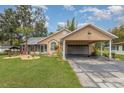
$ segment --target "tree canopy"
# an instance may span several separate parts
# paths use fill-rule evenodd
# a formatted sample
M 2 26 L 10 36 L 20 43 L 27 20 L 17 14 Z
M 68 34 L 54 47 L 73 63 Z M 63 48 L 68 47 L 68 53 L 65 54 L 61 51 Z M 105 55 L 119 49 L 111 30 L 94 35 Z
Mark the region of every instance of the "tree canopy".
M 113 42 L 120 42 L 124 41 L 124 25 L 121 25 L 121 26 L 113 28 L 112 31 L 113 34 L 117 36 L 119 37 L 115 39 L 114 38 Z
M 0 42 L 5 43 L 5 41 L 10 45 L 14 45 L 18 43 L 24 42 L 23 39 L 25 36 L 26 35 L 28 34 L 28 38 L 29 37 L 33 37 L 31 36 L 38 37 L 42 37 L 47 36 L 48 31 L 47 33 L 46 18 L 44 12 L 42 8 L 37 8 L 30 5 L 17 5 L 19 6 L 15 6 L 15 8 L 11 8 L 5 9 L 3 13 L 0 13 Z M 25 34 L 26 32 L 27 34 Z
M 70 20 L 66 20 L 68 21 L 63 25 L 58 25 L 57 27 L 57 31 L 61 30 L 61 29 L 65 28 L 71 31 L 74 31 L 77 27 L 77 23 L 75 19 L 75 17 Z

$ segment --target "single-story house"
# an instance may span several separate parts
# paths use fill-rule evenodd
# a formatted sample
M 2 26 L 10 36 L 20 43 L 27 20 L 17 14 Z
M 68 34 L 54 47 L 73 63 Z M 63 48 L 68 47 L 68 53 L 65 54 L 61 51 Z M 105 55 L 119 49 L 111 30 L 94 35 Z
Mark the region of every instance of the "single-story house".
M 5 45 L 1 45 L 0 48 L 0 53 L 3 53 L 11 48 L 13 46 Z
M 115 54 L 120 54 L 124 55 L 124 42 L 115 42 L 117 43 L 113 43 L 112 46 L 112 52 L 117 53 Z
M 95 25 L 91 24 L 87 24 L 73 31 L 70 31 L 66 29 L 62 29 L 62 30 L 55 33 L 38 41 L 36 44 L 37 45 L 45 46 L 45 50 L 42 50 L 48 54 L 48 55 L 52 55 L 56 50 L 55 48 L 57 45 L 61 46 L 62 53 L 63 59 L 67 59 L 65 58 L 69 55 L 91 55 L 94 50 L 93 49 L 94 43 L 99 42 L 101 42 L 101 56 L 102 54 L 102 42 L 104 41 L 108 41 L 109 43 L 109 58 L 111 58 L 111 51 L 112 43 L 112 39 L 117 38 L 118 38 L 118 37 L 100 28 Z

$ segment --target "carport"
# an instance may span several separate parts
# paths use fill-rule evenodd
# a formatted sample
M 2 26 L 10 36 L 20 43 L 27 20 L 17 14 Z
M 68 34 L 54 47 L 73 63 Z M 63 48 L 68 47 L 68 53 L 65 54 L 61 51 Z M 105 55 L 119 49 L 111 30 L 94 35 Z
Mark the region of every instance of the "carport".
M 67 55 L 91 55 L 91 54 L 93 51 L 93 47 L 96 42 L 101 42 L 101 57 L 102 55 L 102 42 L 104 41 L 108 41 L 109 43 L 109 57 L 111 60 L 111 46 L 112 40 L 113 38 L 117 38 L 118 37 L 106 31 L 101 29 L 102 28 L 98 28 L 97 26 L 90 24 L 88 24 L 80 28 L 73 31 L 67 35 L 62 39 L 63 55 L 63 59 L 66 59 Z
M 65 52 L 66 56 L 72 55 L 77 56 L 87 56 L 91 55 L 91 54 L 93 50 L 93 44 L 94 46 L 93 41 L 89 41 L 79 40 L 71 40 L 73 41 L 69 40 L 69 42 L 67 39 L 66 44 L 66 48 Z

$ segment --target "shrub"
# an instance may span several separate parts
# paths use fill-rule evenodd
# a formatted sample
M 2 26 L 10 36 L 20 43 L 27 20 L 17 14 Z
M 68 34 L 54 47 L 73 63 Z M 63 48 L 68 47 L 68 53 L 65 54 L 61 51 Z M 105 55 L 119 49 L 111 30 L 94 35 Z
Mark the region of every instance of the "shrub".
M 104 51 L 103 56 L 108 57 L 109 57 L 109 53 L 105 52 Z
M 112 53 L 112 58 L 116 59 L 114 58 L 116 58 L 116 54 L 114 53 Z
M 5 52 L 1 53 L 0 51 L 0 55 L 7 55 Z
M 94 50 L 91 55 L 94 56 L 98 56 L 98 49 L 95 47 L 93 47 L 93 51 Z

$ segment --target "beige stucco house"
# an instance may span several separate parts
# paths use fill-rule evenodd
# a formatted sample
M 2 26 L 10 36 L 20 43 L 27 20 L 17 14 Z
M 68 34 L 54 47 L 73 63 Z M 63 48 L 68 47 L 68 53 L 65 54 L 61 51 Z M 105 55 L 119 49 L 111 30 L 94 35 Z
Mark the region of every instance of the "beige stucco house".
M 62 29 L 62 30 L 55 33 L 45 38 L 44 38 L 37 42 L 38 45 L 41 45 L 45 47 L 45 46 L 47 47 L 42 49 L 44 49 L 43 52 L 48 53 L 46 54 L 51 55 L 56 51 L 55 46 L 58 45 L 62 47 L 62 51 L 63 59 L 66 59 L 67 55 L 91 55 L 91 54 L 93 51 L 93 47 L 94 43 L 99 42 L 101 42 L 101 56 L 102 54 L 102 42 L 104 41 L 108 41 L 109 43 L 109 58 L 111 58 L 111 47 L 112 39 L 116 38 L 118 37 L 114 35 L 96 26 L 92 24 L 87 24 L 73 31 L 72 32 L 66 29 Z

